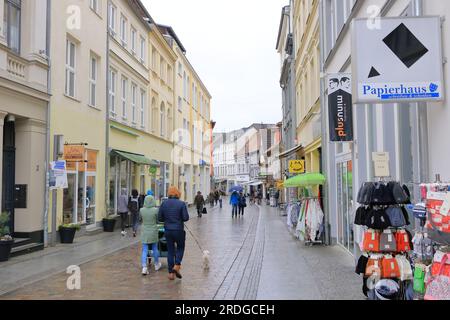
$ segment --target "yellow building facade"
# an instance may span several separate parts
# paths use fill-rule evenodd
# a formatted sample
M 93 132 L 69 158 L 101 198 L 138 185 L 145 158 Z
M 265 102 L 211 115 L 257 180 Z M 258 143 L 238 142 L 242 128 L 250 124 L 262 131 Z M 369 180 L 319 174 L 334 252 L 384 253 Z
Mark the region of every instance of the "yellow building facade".
M 296 129 L 297 143 L 303 147 L 298 153 L 298 158 L 304 158 L 306 162 L 306 172 L 316 173 L 321 171 L 321 142 L 320 109 L 320 51 L 319 47 L 320 43 L 319 22 L 319 0 L 293 0 L 293 22 L 295 50 L 296 59 L 295 64 L 295 78 L 296 108 L 297 120 Z
M 106 91 L 107 58 L 106 32 L 98 32 L 93 38 L 91 30 L 106 30 L 107 16 L 106 1 L 98 1 L 95 6 L 90 1 L 63 0 L 52 2 L 51 15 L 51 59 L 52 63 L 51 72 L 50 156 L 56 148 L 58 152 L 57 157 L 50 157 L 50 161 L 67 160 L 68 188 L 56 191 L 56 200 L 50 193 L 49 210 L 49 231 L 52 232 L 52 210 L 56 202 L 56 227 L 62 224 L 75 223 L 84 225 L 87 229 L 95 227 L 104 216 L 105 208 L 105 176 L 106 114 L 107 110 Z M 55 134 L 61 136 L 61 142 L 66 144 L 63 150 L 53 143 Z M 80 152 L 79 162 L 71 161 L 70 150 Z

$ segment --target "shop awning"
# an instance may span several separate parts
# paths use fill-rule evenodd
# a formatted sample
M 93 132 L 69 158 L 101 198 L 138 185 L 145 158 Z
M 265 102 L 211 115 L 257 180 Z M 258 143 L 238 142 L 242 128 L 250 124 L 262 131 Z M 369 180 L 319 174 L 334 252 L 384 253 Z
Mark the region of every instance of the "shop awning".
M 131 153 L 123 151 L 117 150 L 113 150 L 112 153 L 119 155 L 119 156 L 135 163 L 138 164 L 145 165 L 158 166 L 161 164 L 158 161 L 149 159 L 143 155 L 139 154 Z
M 289 179 L 284 182 L 284 186 L 285 188 L 294 187 L 311 186 L 318 185 L 322 185 L 325 183 L 326 179 L 322 174 L 318 173 L 309 173 L 305 174 L 301 174 Z
M 257 182 L 250 183 L 249 186 L 258 186 L 263 184 L 263 182 L 259 181 L 255 181 Z
M 302 149 L 304 147 L 301 145 L 299 145 L 295 147 L 284 152 L 279 155 L 279 157 L 280 159 L 285 158 L 298 151 Z

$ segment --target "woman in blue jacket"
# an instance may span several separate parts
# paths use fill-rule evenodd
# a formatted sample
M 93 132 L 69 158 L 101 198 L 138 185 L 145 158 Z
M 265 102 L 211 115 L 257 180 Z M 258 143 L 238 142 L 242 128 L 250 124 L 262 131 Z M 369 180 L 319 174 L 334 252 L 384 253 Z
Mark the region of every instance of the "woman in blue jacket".
M 231 196 L 230 199 L 230 205 L 232 205 L 232 218 L 237 217 L 238 213 L 239 198 L 239 194 L 235 191 L 234 191 Z

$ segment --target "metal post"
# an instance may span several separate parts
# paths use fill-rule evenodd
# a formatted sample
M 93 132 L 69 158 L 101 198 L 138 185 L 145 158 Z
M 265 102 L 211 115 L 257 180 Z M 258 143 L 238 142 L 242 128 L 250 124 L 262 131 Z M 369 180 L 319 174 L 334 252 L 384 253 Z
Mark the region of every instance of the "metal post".
M 55 189 L 53 190 L 52 191 L 52 225 L 51 242 L 51 246 L 55 246 L 56 244 L 56 228 L 57 222 L 56 224 L 57 216 L 57 190 Z M 54 135 L 53 150 L 53 161 L 56 161 L 58 158 L 58 148 L 60 136 L 56 135 Z

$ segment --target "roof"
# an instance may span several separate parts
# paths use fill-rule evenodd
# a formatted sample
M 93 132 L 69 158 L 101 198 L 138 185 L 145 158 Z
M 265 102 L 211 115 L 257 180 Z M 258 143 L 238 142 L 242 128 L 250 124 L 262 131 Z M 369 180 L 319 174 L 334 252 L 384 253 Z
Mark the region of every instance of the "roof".
M 176 34 L 174 30 L 171 26 L 168 26 L 160 24 L 156 24 L 158 28 L 161 32 L 163 34 L 171 36 L 176 42 L 177 44 L 184 54 L 187 52 L 185 48 Z
M 276 47 L 276 49 L 278 49 L 280 40 L 281 38 L 281 33 L 283 28 L 283 24 L 285 17 L 285 10 L 291 7 L 288 4 L 286 7 L 285 5 L 282 9 L 281 15 L 279 28 L 278 33 Z
M 150 30 L 150 25 L 151 23 L 155 24 L 154 20 L 151 16 L 146 8 L 141 1 L 142 0 L 127 0 L 128 3 L 133 10 L 137 15 L 141 15 L 142 19 L 146 18 L 149 20 L 147 21 L 143 20 L 143 24 L 147 24 L 146 25 Z

